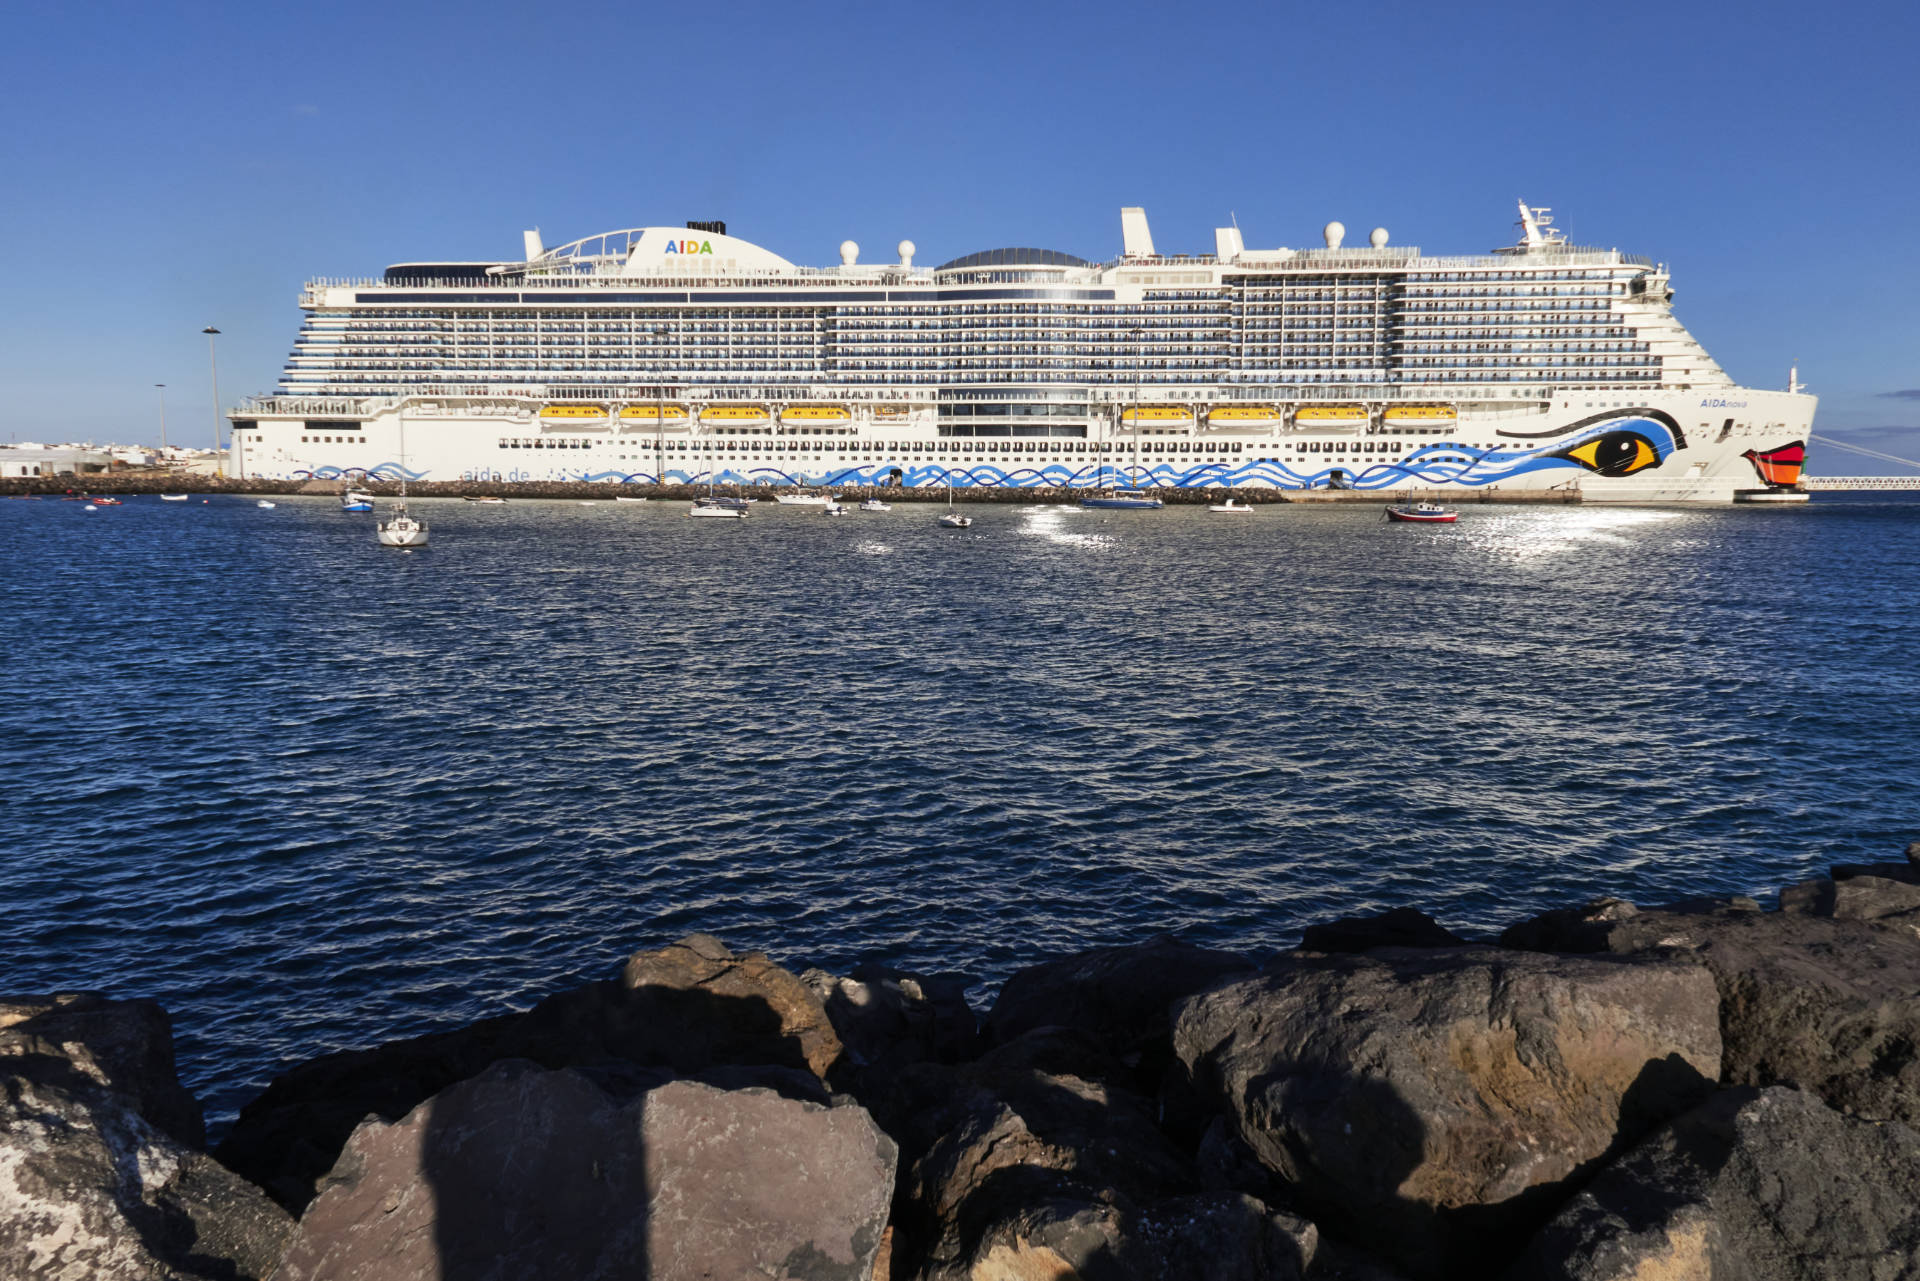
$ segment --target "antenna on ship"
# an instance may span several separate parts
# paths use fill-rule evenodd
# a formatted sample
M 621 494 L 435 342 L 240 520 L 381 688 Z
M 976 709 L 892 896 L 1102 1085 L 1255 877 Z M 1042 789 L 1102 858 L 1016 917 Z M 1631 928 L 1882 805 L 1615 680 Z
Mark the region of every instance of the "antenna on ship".
M 1789 385 L 1788 390 L 1790 394 L 1801 394 L 1805 389 L 1805 385 L 1798 380 L 1797 356 L 1790 367 Z
M 1522 233 L 1519 247 L 1523 252 L 1565 245 L 1565 233 L 1553 227 L 1550 207 L 1532 207 L 1521 197 L 1518 201 L 1519 220 L 1517 224 Z

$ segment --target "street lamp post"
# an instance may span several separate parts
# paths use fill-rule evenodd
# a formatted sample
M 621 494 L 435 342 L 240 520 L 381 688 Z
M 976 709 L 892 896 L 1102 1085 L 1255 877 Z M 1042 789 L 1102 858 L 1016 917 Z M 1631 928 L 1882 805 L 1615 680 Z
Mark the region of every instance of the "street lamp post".
M 200 331 L 209 337 L 210 368 L 213 400 L 214 428 L 213 440 L 215 457 L 216 476 L 224 476 L 224 469 L 220 453 L 221 447 L 221 434 L 219 400 L 217 378 L 217 357 L 215 351 L 215 337 L 221 333 L 219 329 L 209 326 Z
M 160 445 L 163 455 L 167 447 L 164 391 L 166 384 L 154 384 L 158 392 L 159 404 Z

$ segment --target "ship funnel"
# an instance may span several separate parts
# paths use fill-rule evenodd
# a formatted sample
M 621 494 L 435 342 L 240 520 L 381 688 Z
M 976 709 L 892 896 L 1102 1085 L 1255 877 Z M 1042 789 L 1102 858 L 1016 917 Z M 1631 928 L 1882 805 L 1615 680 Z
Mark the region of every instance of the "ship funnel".
M 1241 232 L 1237 227 L 1215 228 L 1216 246 L 1216 256 L 1222 261 L 1231 261 L 1239 257 L 1245 250 Z
M 1129 257 L 1154 257 L 1154 248 L 1146 213 L 1143 207 L 1123 207 L 1121 212 L 1124 254 Z
M 543 255 L 544 251 L 541 235 L 538 229 L 531 229 L 523 232 L 525 255 L 525 261 L 532 262 L 537 260 Z

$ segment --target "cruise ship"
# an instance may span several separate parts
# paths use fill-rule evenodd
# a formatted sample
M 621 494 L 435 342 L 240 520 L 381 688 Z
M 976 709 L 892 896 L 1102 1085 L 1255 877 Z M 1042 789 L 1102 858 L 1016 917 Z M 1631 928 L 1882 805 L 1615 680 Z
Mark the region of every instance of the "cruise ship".
M 1815 403 L 1791 376 L 1786 391 L 1737 387 L 1676 318 L 1668 269 L 1642 256 L 1569 243 L 1546 209 L 1520 202 L 1517 242 L 1483 255 L 1429 256 L 1375 228 L 1362 247 L 1329 222 L 1320 248 L 1247 249 L 1237 225 L 1215 230 L 1213 254 L 1159 254 L 1144 209 L 1122 209 L 1120 254 L 1099 262 L 1040 248 L 991 248 L 927 269 L 903 240 L 892 262 L 867 263 L 849 240 L 834 267 L 801 267 L 711 221 L 617 230 L 549 248 L 529 230 L 520 261 L 398 263 L 377 279 L 314 279 L 300 296 L 305 318 L 277 389 L 231 410 L 233 473 L 258 478 L 398 478 L 443 481 L 1034 488 L 1579 490 L 1582 501 L 1719 502 L 1793 488 L 1800 479 Z

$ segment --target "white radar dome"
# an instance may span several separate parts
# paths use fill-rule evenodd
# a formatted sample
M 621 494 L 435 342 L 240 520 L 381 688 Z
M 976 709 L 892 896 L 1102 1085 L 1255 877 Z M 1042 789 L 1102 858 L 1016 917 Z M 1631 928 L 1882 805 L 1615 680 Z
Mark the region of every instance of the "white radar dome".
M 1341 247 L 1346 230 L 1343 223 L 1336 221 L 1332 221 L 1325 225 L 1323 233 L 1327 249 L 1337 249 Z
M 842 266 L 851 266 L 856 263 L 859 251 L 859 245 L 851 239 L 842 242 L 839 250 Z
M 917 246 L 910 240 L 902 240 L 897 247 L 900 263 L 903 268 L 910 268 Z
M 1370 242 L 1373 248 L 1378 249 L 1386 247 L 1389 240 L 1389 234 L 1387 229 L 1383 227 L 1376 227 L 1371 233 Z

